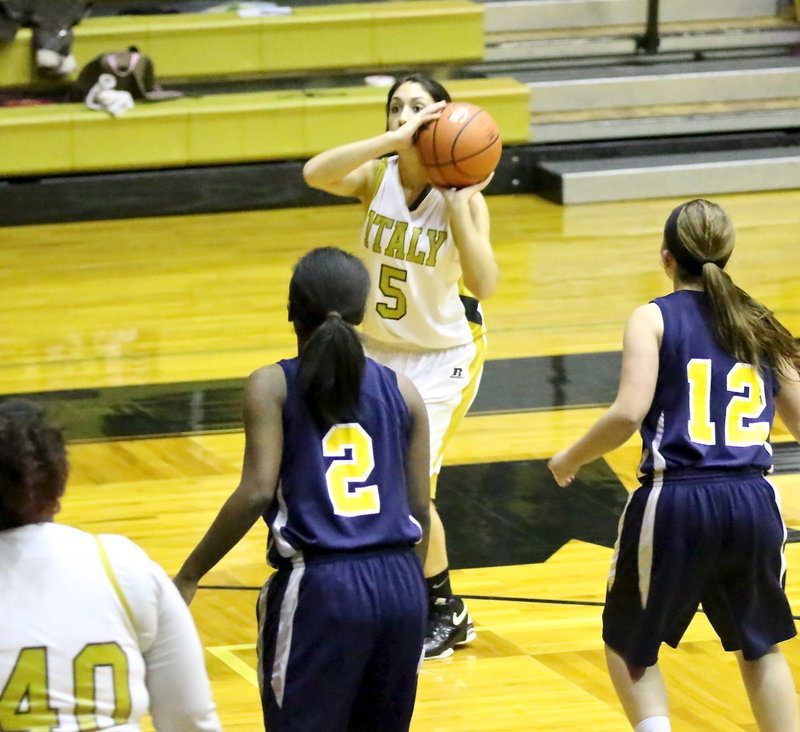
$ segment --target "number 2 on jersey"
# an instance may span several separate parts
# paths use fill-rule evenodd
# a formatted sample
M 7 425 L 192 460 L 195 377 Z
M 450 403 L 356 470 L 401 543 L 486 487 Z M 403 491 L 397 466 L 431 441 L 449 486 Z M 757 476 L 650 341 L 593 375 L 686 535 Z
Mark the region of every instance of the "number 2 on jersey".
M 349 517 L 380 513 L 380 498 L 377 484 L 352 488 L 352 484 L 366 481 L 374 468 L 374 457 L 372 439 L 359 423 L 333 425 L 322 440 L 323 456 L 335 458 L 326 472 L 326 480 L 329 497 L 336 515 Z
M 745 419 L 754 419 L 760 416 L 766 406 L 765 391 L 763 380 L 756 369 L 750 364 L 736 363 L 728 373 L 726 383 L 728 392 L 733 394 L 726 407 L 725 422 L 725 445 L 733 447 L 744 447 L 761 445 L 769 438 L 770 422 L 751 422 L 745 425 Z M 688 428 L 690 440 L 699 444 L 716 445 L 716 426 L 710 415 L 712 363 L 710 359 L 691 359 L 687 365 L 687 377 L 689 385 L 689 414 Z

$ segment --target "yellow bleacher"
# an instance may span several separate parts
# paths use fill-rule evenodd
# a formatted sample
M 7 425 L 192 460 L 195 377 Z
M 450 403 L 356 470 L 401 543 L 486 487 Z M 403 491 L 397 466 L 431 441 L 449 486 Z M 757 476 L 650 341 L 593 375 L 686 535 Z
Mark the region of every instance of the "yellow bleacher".
M 332 146 L 378 133 L 383 125 L 386 89 L 365 86 L 301 91 L 278 91 L 219 95 L 140 104 L 117 119 L 77 104 L 5 108 L 0 111 L 0 177 L 241 162 L 309 157 Z M 454 99 L 472 102 L 485 108 L 497 121 L 505 144 L 526 143 L 529 137 L 529 89 L 511 78 L 446 81 L 447 87 Z
M 332 146 L 376 133 L 384 122 L 385 88 L 354 87 L 216 94 L 155 103 L 140 103 L 117 119 L 79 104 L 0 108 L 0 177 L 39 175 L 306 158 Z M 396 0 L 385 2 L 298 7 L 288 16 L 241 18 L 235 13 L 109 16 L 86 19 L 76 27 L 73 50 L 80 66 L 102 53 L 135 45 L 154 60 L 157 78 L 162 82 L 295 75 L 347 70 L 368 72 L 469 61 L 483 58 L 483 6 L 470 0 Z M 509 78 L 447 81 L 452 97 L 484 106 L 497 120 L 505 143 L 523 143 L 529 140 L 529 88 Z M 0 87 L 37 85 L 30 54 L 30 32 L 23 28 L 13 42 L 0 46 Z
M 80 67 L 99 54 L 135 46 L 153 58 L 158 78 L 171 80 L 272 74 L 349 69 L 379 69 L 394 65 L 434 64 L 482 59 L 484 50 L 483 5 L 469 0 L 408 0 L 402 1 L 298 7 L 288 16 L 241 18 L 234 12 L 85 18 L 75 29 L 73 52 Z M 32 66 L 30 49 L 31 31 L 23 28 L 12 42 L 0 45 L 0 87 L 27 86 L 45 83 Z

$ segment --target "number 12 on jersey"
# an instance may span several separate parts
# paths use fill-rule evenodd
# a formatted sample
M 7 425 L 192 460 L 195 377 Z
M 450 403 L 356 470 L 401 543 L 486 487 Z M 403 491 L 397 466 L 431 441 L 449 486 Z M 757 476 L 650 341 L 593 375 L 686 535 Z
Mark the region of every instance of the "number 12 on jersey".
M 762 421 L 745 424 L 745 420 L 755 419 L 760 416 L 766 406 L 765 389 L 763 380 L 754 366 L 743 363 L 736 363 L 727 374 L 726 384 L 727 390 L 731 395 L 726 406 L 724 430 L 724 445 L 731 447 L 745 447 L 761 445 L 768 440 L 771 423 Z M 688 431 L 690 439 L 695 443 L 707 445 L 717 445 L 716 425 L 711 419 L 711 399 L 712 365 L 711 359 L 690 359 L 687 365 L 687 378 L 689 385 L 689 412 Z

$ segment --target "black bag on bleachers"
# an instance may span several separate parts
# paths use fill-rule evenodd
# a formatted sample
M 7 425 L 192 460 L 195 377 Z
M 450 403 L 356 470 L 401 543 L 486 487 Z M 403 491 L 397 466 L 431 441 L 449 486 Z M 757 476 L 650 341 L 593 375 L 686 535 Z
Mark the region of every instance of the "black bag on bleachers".
M 74 84 L 73 97 L 75 101 L 82 101 L 96 83 L 101 74 L 110 74 L 116 78 L 116 89 L 129 92 L 134 99 L 143 99 L 154 101 L 173 99 L 183 96 L 183 92 L 163 90 L 156 82 L 153 61 L 147 56 L 139 52 L 136 47 L 132 46 L 126 51 L 106 53 L 98 55 L 83 68 Z

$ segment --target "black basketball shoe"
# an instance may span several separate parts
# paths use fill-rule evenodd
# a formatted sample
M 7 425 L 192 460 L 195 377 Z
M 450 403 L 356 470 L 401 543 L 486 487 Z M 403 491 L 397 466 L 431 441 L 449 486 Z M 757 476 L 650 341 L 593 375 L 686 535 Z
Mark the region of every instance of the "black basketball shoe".
M 472 621 L 464 602 L 458 596 L 449 598 L 437 598 L 430 604 L 428 629 L 424 644 L 424 654 L 426 660 L 444 658 L 452 654 L 455 646 L 465 644 L 473 640 L 476 636 Z

